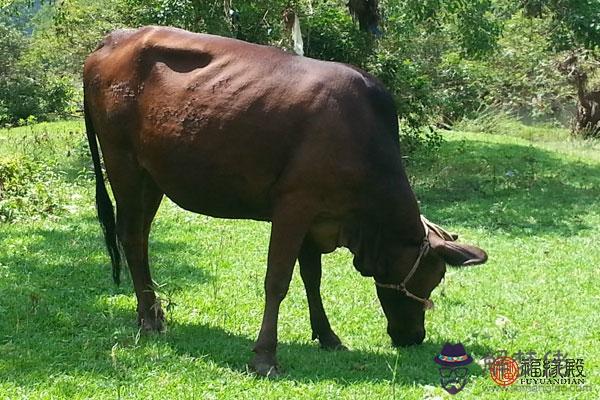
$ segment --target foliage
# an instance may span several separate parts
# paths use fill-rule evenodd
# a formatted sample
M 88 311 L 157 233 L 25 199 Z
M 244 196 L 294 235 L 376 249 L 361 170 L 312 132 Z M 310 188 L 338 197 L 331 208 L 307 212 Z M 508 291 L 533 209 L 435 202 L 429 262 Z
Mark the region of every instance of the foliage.
M 335 6 L 336 1 L 328 0 L 314 4 L 313 12 L 309 14 L 302 20 L 305 48 L 305 55 L 319 59 L 342 62 L 365 68 L 368 56 L 374 52 L 375 39 L 372 34 L 360 31 L 350 16 L 345 10 Z
M 45 124 L 0 130 L 0 222 L 13 222 L 31 219 L 39 219 L 59 215 L 66 210 L 65 206 L 71 202 L 72 192 L 76 185 L 86 181 L 90 174 L 85 169 L 89 162 L 89 157 L 79 123 L 62 123 Z
M 188 0 L 117 0 L 121 9 L 126 10 L 130 16 L 128 19 L 129 25 L 164 25 L 173 26 L 197 32 L 206 32 L 219 35 L 232 37 L 256 43 L 274 45 L 281 42 L 283 34 L 283 23 L 282 16 L 285 9 L 295 6 L 297 1 L 280 0 L 260 1 L 253 0 L 245 1 L 209 1 L 205 2 Z
M 0 55 L 10 55 L 0 67 L 8 71 L 0 81 L 0 123 L 14 123 L 33 114 L 39 119 L 51 118 L 56 114 L 71 114 L 81 109 L 80 70 L 85 58 L 106 32 L 116 28 L 154 24 L 175 26 L 190 30 L 240 38 L 244 40 L 291 49 L 291 37 L 284 16 L 291 10 L 300 17 L 306 56 L 349 63 L 364 68 L 381 79 L 394 95 L 403 127 L 418 132 L 423 126 L 434 125 L 448 126 L 464 118 L 473 118 L 482 108 L 493 106 L 533 120 L 555 119 L 566 125 L 575 110 L 573 91 L 556 69 L 556 63 L 564 54 L 561 49 L 572 49 L 577 46 L 595 47 L 600 26 L 599 7 L 594 8 L 598 0 L 541 0 L 517 2 L 507 0 L 447 1 L 434 0 L 412 1 L 380 0 L 379 4 L 381 17 L 379 28 L 363 33 L 349 12 L 346 0 L 236 0 L 214 1 L 174 0 L 68 0 L 44 3 L 43 7 L 27 7 L 28 0 L 17 0 L 0 15 L 6 39 L 0 45 Z
M 591 49 L 598 48 L 600 41 L 600 0 L 530 0 L 522 2 L 526 16 L 539 19 L 546 18 L 550 23 L 549 35 L 554 46 L 559 49 L 570 49 L 581 46 Z
M 42 57 L 37 56 L 45 52 L 54 58 L 58 55 L 66 59 L 67 55 L 64 51 L 54 52 L 36 39 L 37 35 L 30 35 L 26 32 L 31 29 L 30 24 L 22 21 L 17 9 L 10 13 L 0 15 L 0 37 L 4 38 L 0 43 L 0 90 L 0 126 L 10 123 L 14 124 L 21 119 L 26 119 L 30 116 L 49 118 L 54 114 L 66 114 L 73 111 L 78 105 L 78 92 L 72 75 L 66 74 L 61 64 L 55 68 Z
M 494 52 L 500 30 L 500 21 L 494 14 L 489 1 L 467 2 L 456 1 L 442 2 L 433 0 L 421 2 L 385 2 L 385 34 L 377 40 L 377 47 L 366 67 L 380 77 L 396 97 L 399 113 L 408 126 L 415 127 L 432 123 L 451 122 L 477 109 L 481 101 L 481 90 L 477 74 L 471 74 L 471 65 Z M 477 24 L 473 24 L 473 18 L 479 19 Z
M 27 217 L 47 215 L 55 213 L 60 206 L 49 190 L 58 180 L 57 175 L 50 169 L 46 169 L 28 159 L 21 157 L 0 158 L 0 222 L 12 221 Z
M 503 37 L 499 40 L 500 50 L 480 65 L 483 78 L 482 86 L 485 90 L 482 97 L 486 105 L 504 109 L 531 120 L 552 118 L 566 125 L 575 108 L 574 91 L 558 68 L 559 63 L 565 55 L 562 51 L 558 53 L 548 50 L 551 46 L 547 33 L 550 28 L 551 21 L 531 20 L 519 12 L 505 23 Z

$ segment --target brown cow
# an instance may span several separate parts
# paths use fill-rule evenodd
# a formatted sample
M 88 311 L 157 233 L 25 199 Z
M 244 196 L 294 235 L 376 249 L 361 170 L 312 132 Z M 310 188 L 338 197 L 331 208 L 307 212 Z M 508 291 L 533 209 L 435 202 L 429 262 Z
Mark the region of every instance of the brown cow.
M 320 297 L 321 255 L 344 245 L 354 254 L 354 266 L 365 276 L 374 277 L 393 345 L 420 344 L 424 338 L 424 304 L 445 273 L 445 264 L 460 265 L 483 263 L 487 257 L 479 248 L 458 244 L 442 230 L 420 218 L 420 211 L 403 169 L 399 147 L 397 117 L 392 97 L 375 78 L 351 66 L 292 55 L 278 49 L 210 35 L 190 33 L 179 29 L 148 27 L 135 30 L 117 31 L 107 36 L 85 62 L 84 79 L 86 129 L 95 169 L 98 213 L 112 260 L 114 278 L 118 283 L 120 258 L 117 242 L 121 242 L 138 299 L 138 321 L 145 330 L 163 330 L 164 316 L 152 289 L 147 250 L 151 223 L 164 194 L 186 210 L 216 217 L 272 221 L 265 286 L 266 297 L 263 320 L 251 365 L 260 375 L 276 375 L 277 322 L 280 303 L 286 295 L 297 258 L 307 294 L 313 335 L 324 348 L 344 348 L 331 328 Z M 103 179 L 96 137 L 100 144 L 117 209 L 116 222 Z

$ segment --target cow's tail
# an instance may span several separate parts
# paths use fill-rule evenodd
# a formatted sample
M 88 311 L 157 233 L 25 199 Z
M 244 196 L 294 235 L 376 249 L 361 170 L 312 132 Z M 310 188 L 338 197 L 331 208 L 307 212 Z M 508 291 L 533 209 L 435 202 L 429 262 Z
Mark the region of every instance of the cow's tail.
M 98 219 L 102 228 L 107 248 L 111 259 L 113 280 L 117 285 L 120 284 L 121 260 L 121 254 L 116 229 L 116 221 L 112 203 L 109 197 L 105 184 L 100 159 L 100 155 L 95 131 L 93 127 L 87 102 L 84 94 L 84 114 L 87 137 L 92 158 L 95 176 L 96 188 L 96 204 Z

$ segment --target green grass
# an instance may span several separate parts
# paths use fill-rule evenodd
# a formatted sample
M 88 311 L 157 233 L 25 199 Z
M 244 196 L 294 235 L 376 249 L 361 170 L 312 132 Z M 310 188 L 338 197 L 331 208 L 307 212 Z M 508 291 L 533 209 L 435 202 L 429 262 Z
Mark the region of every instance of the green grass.
M 488 250 L 491 260 L 484 266 L 450 270 L 432 297 L 437 306 L 426 317 L 427 338 L 422 345 L 396 351 L 391 346 L 372 282 L 354 271 L 349 253 L 343 249 L 324 257 L 323 298 L 334 329 L 351 350 L 347 352 L 324 352 L 312 341 L 305 296 L 297 272 L 281 309 L 279 359 L 286 373 L 275 381 L 257 378 L 245 370 L 251 347 L 259 328 L 263 304 L 263 287 L 269 226 L 259 222 L 218 220 L 186 212 L 164 200 L 151 234 L 150 255 L 155 280 L 163 285 L 161 296 L 168 311 L 168 332 L 163 335 L 140 335 L 135 322 L 135 303 L 130 280 L 114 287 L 93 204 L 92 181 L 79 171 L 89 163 L 82 157 L 66 156 L 72 148 L 82 148 L 82 122 L 76 121 L 0 132 L 0 152 L 24 152 L 55 160 L 65 186 L 72 192 L 54 218 L 28 218 L 0 227 L 0 399 L 163 399 L 396 398 L 400 399 L 451 398 L 439 386 L 439 374 L 432 359 L 446 341 L 462 342 L 476 360 L 499 350 L 544 352 L 559 350 L 584 359 L 589 390 L 524 394 L 511 388 L 500 392 L 480 365 L 471 365 L 469 385 L 453 398 L 558 399 L 597 399 L 600 395 L 600 320 L 599 307 L 600 162 L 597 144 L 574 142 L 555 130 L 529 137 L 519 134 L 447 133 L 438 157 L 419 155 L 409 161 L 409 175 L 427 217 L 462 235 L 460 239 Z M 50 134 L 47 141 L 35 144 L 42 128 Z

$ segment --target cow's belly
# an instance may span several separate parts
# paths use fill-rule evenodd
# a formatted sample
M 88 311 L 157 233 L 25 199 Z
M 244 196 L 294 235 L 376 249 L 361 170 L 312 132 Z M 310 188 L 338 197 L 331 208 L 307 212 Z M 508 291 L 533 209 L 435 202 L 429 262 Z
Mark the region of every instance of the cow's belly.
M 171 130 L 163 126 L 162 130 L 142 133 L 152 140 L 146 140 L 138 154 L 138 159 L 142 167 L 147 170 L 164 193 L 177 204 L 186 209 L 194 212 L 217 217 L 230 218 L 247 218 L 263 220 L 269 219 L 273 200 L 273 189 L 283 169 L 283 161 L 279 152 L 272 152 L 263 145 L 265 138 L 251 138 L 251 133 L 242 133 L 231 131 L 187 131 L 182 134 L 177 129 Z
M 268 195 L 268 186 L 264 185 L 260 188 L 243 183 L 241 178 L 232 176 L 225 181 L 195 176 L 184 178 L 180 175 L 167 170 L 157 174 L 152 174 L 155 180 L 165 195 L 181 207 L 193 212 L 220 218 L 270 220 L 271 210 L 271 201 Z M 260 189 L 264 189 L 264 193 L 257 193 Z M 234 184 L 230 184 L 234 180 L 238 181 Z

